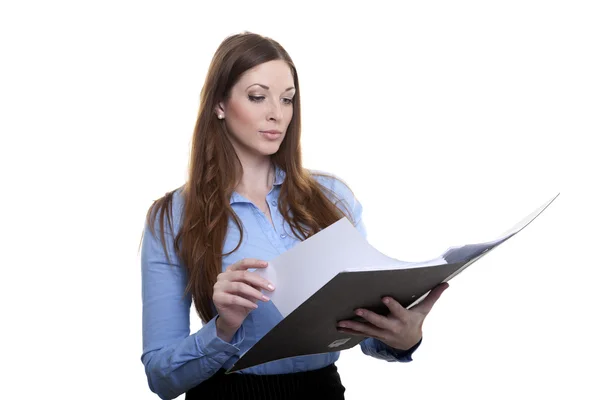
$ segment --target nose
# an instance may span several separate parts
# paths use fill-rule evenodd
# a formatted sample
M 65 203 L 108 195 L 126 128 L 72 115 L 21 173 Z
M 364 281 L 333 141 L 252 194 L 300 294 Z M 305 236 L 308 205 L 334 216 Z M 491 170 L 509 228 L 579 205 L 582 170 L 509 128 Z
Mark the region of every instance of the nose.
M 268 113 L 268 119 L 271 120 L 278 121 L 282 119 L 283 118 L 283 114 L 281 104 L 278 103 L 280 102 L 274 101 L 272 104 Z

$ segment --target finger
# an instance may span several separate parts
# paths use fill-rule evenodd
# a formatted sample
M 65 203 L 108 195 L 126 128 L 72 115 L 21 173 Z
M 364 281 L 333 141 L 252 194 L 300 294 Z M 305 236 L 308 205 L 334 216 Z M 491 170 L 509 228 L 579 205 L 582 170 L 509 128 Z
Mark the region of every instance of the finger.
M 349 334 L 351 335 L 364 337 L 368 337 L 368 336 L 362 333 L 345 328 L 337 328 L 337 331 L 341 333 Z
M 345 321 L 340 321 L 337 325 L 339 330 L 348 330 L 356 332 L 361 335 L 366 336 L 373 337 L 379 339 L 383 338 L 385 333 L 382 329 L 369 325 L 357 322 L 344 320 Z
M 213 300 L 215 304 L 222 306 L 230 306 L 234 305 L 243 307 L 249 309 L 253 310 L 258 308 L 257 304 L 245 298 L 235 295 L 224 292 L 215 293 Z
M 402 321 L 407 321 L 409 317 L 409 311 L 393 298 L 388 296 L 383 298 L 384 303 L 390 311 L 391 314 Z
M 272 291 L 275 289 L 271 282 L 261 277 L 257 274 L 246 270 L 242 271 L 232 271 L 224 276 L 222 279 L 230 281 L 237 281 L 244 282 L 256 288 L 261 288 Z
M 419 304 L 412 308 L 413 311 L 417 311 L 423 314 L 427 315 L 431 310 L 444 291 L 449 287 L 449 283 L 445 282 L 433 288 L 430 292 Z
M 248 299 L 253 299 L 265 301 L 270 301 L 269 297 L 262 294 L 262 292 L 251 286 L 243 282 L 228 282 L 224 284 L 223 289 L 224 292 L 244 297 Z
M 392 330 L 394 324 L 386 317 L 366 309 L 356 309 L 355 314 L 363 318 L 370 323 L 376 327 L 387 330 Z
M 246 270 L 250 268 L 264 268 L 268 265 L 267 261 L 250 258 L 245 258 L 229 266 L 226 270 L 231 271 Z

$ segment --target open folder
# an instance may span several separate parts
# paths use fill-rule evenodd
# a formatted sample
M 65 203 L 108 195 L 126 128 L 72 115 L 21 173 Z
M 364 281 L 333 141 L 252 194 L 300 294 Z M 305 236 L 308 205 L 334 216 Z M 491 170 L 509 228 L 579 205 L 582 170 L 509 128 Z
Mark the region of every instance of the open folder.
M 450 247 L 438 258 L 422 262 L 403 262 L 387 256 L 375 249 L 351 223 L 347 218 L 343 218 L 270 261 L 268 267 L 254 271 L 272 282 L 276 288 L 274 292 L 265 292 L 281 314 L 281 321 L 240 357 L 227 373 L 233 372 L 268 362 L 289 357 L 338 351 L 353 348 L 365 338 L 338 332 L 337 321 L 358 318 L 354 313 L 355 308 L 365 308 L 385 316 L 389 311 L 381 299 L 385 296 L 391 296 L 407 308 L 411 308 L 426 296 L 430 290 L 442 283 L 450 280 L 478 259 L 522 230 L 550 205 L 557 198 L 558 194 L 551 199 L 494 241 Z

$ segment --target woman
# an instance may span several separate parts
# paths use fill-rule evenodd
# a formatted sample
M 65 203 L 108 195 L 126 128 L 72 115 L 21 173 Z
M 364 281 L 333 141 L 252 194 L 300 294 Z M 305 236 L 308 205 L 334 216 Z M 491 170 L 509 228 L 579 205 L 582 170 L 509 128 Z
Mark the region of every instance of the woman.
M 275 41 L 255 34 L 245 33 L 229 37 L 220 45 L 211 63 L 201 95 L 201 103 L 193 138 L 189 174 L 186 184 L 157 200 L 148 211 L 142 246 L 143 352 L 142 358 L 151 390 L 165 400 L 186 393 L 186 399 L 303 398 L 316 395 L 331 399 L 343 399 L 345 391 L 334 364 L 340 353 L 330 353 L 278 360 L 228 375 L 222 373 L 278 322 L 278 313 L 261 290 L 273 291 L 272 284 L 251 271 L 266 267 L 266 262 L 346 215 L 364 235 L 360 204 L 346 185 L 334 176 L 311 173 L 302 167 L 300 145 L 300 91 L 297 71 L 287 52 Z M 433 290 L 420 305 L 409 311 L 393 300 L 385 300 L 392 313 L 385 317 L 363 310 L 361 316 L 370 323 L 341 321 L 338 329 L 365 336 L 361 346 L 364 353 L 387 361 L 410 361 L 412 352 L 420 345 L 422 321 L 446 286 Z M 190 335 L 189 312 L 192 301 L 204 324 L 200 330 Z

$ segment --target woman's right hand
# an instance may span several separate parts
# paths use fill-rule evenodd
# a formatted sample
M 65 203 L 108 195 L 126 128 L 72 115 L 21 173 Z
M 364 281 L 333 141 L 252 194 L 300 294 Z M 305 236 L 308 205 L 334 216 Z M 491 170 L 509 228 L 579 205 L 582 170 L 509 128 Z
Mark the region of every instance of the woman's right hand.
M 275 289 L 270 282 L 253 272 L 248 271 L 249 268 L 264 268 L 268 265 L 265 261 L 247 258 L 239 261 L 227 267 L 226 270 L 217 276 L 217 281 L 213 287 L 213 302 L 219 315 L 216 321 L 217 327 L 217 334 L 223 340 L 229 342 L 232 338 L 250 312 L 258 307 L 257 301 L 270 301 L 268 297 L 263 295 L 260 289 L 265 289 L 271 291 Z

